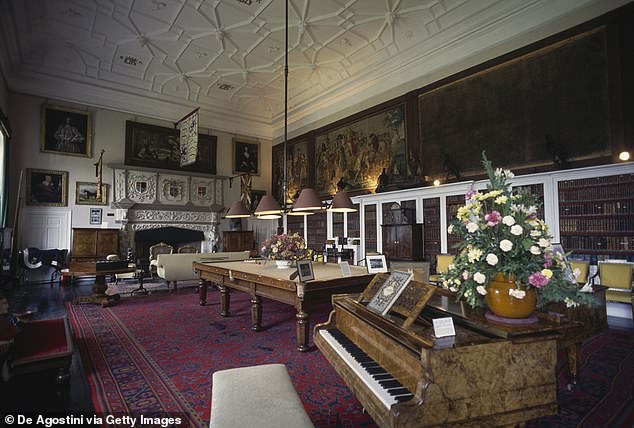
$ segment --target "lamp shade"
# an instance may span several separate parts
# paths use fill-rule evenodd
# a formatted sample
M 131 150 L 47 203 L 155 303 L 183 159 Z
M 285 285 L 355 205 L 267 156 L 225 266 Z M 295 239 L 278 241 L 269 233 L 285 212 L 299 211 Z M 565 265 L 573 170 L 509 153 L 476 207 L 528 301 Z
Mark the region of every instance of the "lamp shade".
M 347 193 L 345 191 L 337 192 L 333 198 L 331 206 L 328 211 L 337 212 L 356 212 L 357 210 L 354 205 Z
M 242 200 L 238 200 L 233 202 L 225 216 L 227 218 L 244 218 L 252 216 L 244 204 Z
M 264 195 L 260 201 L 255 211 L 255 215 L 261 218 L 280 218 L 283 211 L 278 203 L 272 195 Z M 269 216 L 276 216 L 274 217 L 268 217 Z M 262 217 L 266 215 L 267 217 Z
M 293 208 L 294 211 L 304 211 L 317 210 L 322 209 L 322 202 L 318 197 L 314 189 L 308 188 L 304 188 L 301 192 Z

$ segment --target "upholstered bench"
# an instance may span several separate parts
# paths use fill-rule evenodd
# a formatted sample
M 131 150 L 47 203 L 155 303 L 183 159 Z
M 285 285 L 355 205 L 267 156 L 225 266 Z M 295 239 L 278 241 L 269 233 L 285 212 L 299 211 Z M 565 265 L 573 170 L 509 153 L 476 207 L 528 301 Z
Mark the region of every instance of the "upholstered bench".
M 2 379 L 7 382 L 11 377 L 22 374 L 48 370 L 59 369 L 55 380 L 59 383 L 64 382 L 70 378 L 69 369 L 71 364 L 74 347 L 70 326 L 67 318 L 59 318 L 55 319 L 38 320 L 25 323 L 15 338 L 13 345 L 9 351 L 8 357 L 2 367 Z
M 261 428 L 269 427 L 273 428 L 286 427 L 314 427 L 300 399 L 295 390 L 285 366 L 281 364 L 268 364 L 263 365 L 231 369 L 215 372 L 213 378 L 210 428 L 256 427 Z

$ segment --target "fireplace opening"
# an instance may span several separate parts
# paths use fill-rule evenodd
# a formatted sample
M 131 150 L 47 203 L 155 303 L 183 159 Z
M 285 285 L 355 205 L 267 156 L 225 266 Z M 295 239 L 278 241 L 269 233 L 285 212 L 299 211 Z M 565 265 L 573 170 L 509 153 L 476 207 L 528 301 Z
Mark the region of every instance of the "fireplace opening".
M 170 245 L 174 248 L 174 252 L 177 252 L 178 248 L 187 244 L 195 244 L 205 240 L 205 235 L 203 231 L 172 227 L 156 228 L 136 231 L 134 238 L 135 246 L 135 256 L 138 266 L 146 272 L 149 272 L 149 248 L 153 245 L 162 242 Z

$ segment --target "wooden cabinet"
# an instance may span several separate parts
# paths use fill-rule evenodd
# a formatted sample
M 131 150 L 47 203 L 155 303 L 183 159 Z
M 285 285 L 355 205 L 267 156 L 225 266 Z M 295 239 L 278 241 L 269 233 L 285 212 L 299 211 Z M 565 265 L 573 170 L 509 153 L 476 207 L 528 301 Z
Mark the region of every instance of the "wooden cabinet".
M 227 252 L 232 251 L 239 251 L 252 250 L 254 245 L 254 235 L 253 231 L 223 231 L 223 251 Z
M 382 224 L 383 242 L 383 252 L 388 260 L 406 260 L 419 261 L 423 259 L 422 230 L 422 224 Z
M 75 228 L 72 229 L 72 240 L 71 261 L 78 261 L 103 260 L 110 254 L 119 254 L 119 241 L 118 239 L 119 229 Z

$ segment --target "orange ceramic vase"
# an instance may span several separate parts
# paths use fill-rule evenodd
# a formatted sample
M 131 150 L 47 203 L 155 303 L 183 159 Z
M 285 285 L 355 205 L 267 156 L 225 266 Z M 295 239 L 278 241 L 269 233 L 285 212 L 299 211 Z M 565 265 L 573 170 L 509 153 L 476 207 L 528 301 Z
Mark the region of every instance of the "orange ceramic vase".
M 504 273 L 497 273 L 495 277 L 490 281 L 487 287 L 488 292 L 485 296 L 485 300 L 489 309 L 497 316 L 509 318 L 526 318 L 535 310 L 537 297 L 535 290 L 531 287 L 520 285 L 520 288 L 527 293 L 523 299 L 518 299 L 509 295 L 509 290 L 517 287 L 514 281 L 504 276 Z

